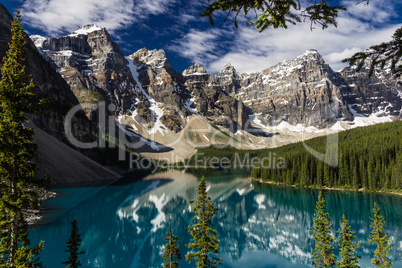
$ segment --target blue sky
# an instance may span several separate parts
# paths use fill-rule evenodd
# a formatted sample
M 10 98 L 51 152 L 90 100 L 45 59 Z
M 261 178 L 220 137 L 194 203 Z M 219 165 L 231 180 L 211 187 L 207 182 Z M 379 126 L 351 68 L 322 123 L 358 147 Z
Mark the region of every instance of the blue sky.
M 318 28 L 310 32 L 310 24 L 306 23 L 289 27 L 289 29 L 267 29 L 260 34 L 253 26 L 249 26 L 247 18 L 241 18 L 239 28 L 235 29 L 230 18 L 224 23 L 225 14 L 216 15 L 214 27 L 210 25 L 208 19 L 198 16 L 203 10 L 202 4 L 207 4 L 206 0 L 42 0 L 15 0 L 1 2 L 13 13 L 20 6 L 25 30 L 30 34 L 38 34 L 50 37 L 62 36 L 74 31 L 77 27 L 93 23 L 108 29 L 114 41 L 118 43 L 125 55 L 129 55 L 141 48 L 156 49 L 164 49 L 174 68 L 180 72 L 197 62 L 207 69 L 210 74 L 215 74 L 227 63 L 232 63 L 238 72 L 253 72 L 260 71 L 281 61 L 300 55 L 304 50 L 312 48 L 317 49 L 332 68 L 339 71 L 344 65 L 341 60 L 372 45 L 391 40 L 392 35 L 398 27 L 402 27 L 402 0 L 371 0 L 368 6 L 356 4 L 357 0 L 341 0 L 340 2 L 348 8 L 348 12 L 342 12 L 338 19 L 338 28 L 332 27 L 325 30 Z

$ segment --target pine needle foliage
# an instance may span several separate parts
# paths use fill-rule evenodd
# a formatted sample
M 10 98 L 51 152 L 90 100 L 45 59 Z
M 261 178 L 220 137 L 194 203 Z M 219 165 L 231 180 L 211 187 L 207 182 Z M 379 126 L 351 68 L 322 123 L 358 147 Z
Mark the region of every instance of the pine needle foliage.
M 70 254 L 67 261 L 61 263 L 68 265 L 65 267 L 70 268 L 76 268 L 80 266 L 81 266 L 81 264 L 79 260 L 79 255 L 81 255 L 85 253 L 84 251 L 79 251 L 79 248 L 81 244 L 81 237 L 79 233 L 78 224 L 77 226 L 77 221 L 74 217 L 74 219 L 71 223 L 71 235 L 67 243 L 67 249 L 64 251 Z
M 398 83 L 402 85 L 401 79 L 402 73 L 402 26 L 395 31 L 392 37 L 392 40 L 388 42 L 384 42 L 378 45 L 371 46 L 367 51 L 355 53 L 351 58 L 344 59 L 343 62 L 347 62 L 351 65 L 357 64 L 356 72 L 360 71 L 364 66 L 364 64 L 367 59 L 371 59 L 371 62 L 369 72 L 369 76 L 372 76 L 375 72 L 375 67 L 377 66 L 381 69 L 383 69 L 389 64 L 392 74 L 398 79 Z
M 386 226 L 384 217 L 380 215 L 381 209 L 375 202 L 374 204 L 373 213 L 373 217 L 369 219 L 371 219 L 371 228 L 372 230 L 368 240 L 371 243 L 377 245 L 377 249 L 373 252 L 375 257 L 371 259 L 371 263 L 377 267 L 385 268 L 389 268 L 392 266 L 392 262 L 388 258 L 387 256 L 391 247 L 390 241 L 389 234 L 385 232 Z
M 334 0 L 313 0 L 310 5 L 303 9 L 300 0 L 251 0 L 207 0 L 211 3 L 203 8 L 206 9 L 199 15 L 209 18 L 211 25 L 214 25 L 213 15 L 218 11 L 227 12 L 227 19 L 232 12 L 234 15 L 234 25 L 237 29 L 238 25 L 237 17 L 242 12 L 246 17 L 251 13 L 255 15 L 256 20 L 251 20 L 249 24 L 254 25 L 261 32 L 269 27 L 276 28 L 288 28 L 289 24 L 295 25 L 309 19 L 311 24 L 309 28 L 313 29 L 314 25 L 320 25 L 322 29 L 328 28 L 329 25 L 337 26 L 337 20 L 338 12 L 346 10 L 344 6 L 340 5 Z
M 194 225 L 188 227 L 189 232 L 193 238 L 193 242 L 187 245 L 186 246 L 192 251 L 186 255 L 186 259 L 191 263 L 191 260 L 195 259 L 197 260 L 196 264 L 198 268 L 215 268 L 224 263 L 223 260 L 215 255 L 219 253 L 219 241 L 216 237 L 217 231 L 212 228 L 213 225 L 211 220 L 217 210 L 214 206 L 212 200 L 207 196 L 206 183 L 204 177 L 202 177 L 198 187 L 198 199 L 192 210 L 196 215 L 194 219 Z M 189 202 L 193 204 L 193 200 Z
M 36 101 L 32 89 L 34 85 L 25 72 L 25 47 L 24 34 L 21 24 L 20 13 L 17 9 L 16 16 L 12 23 L 11 32 L 12 36 L 9 48 L 1 66 L 0 97 L 0 222 L 0 267 L 43 267 L 38 256 L 43 245 L 43 241 L 31 249 L 28 234 L 28 228 L 24 213 L 28 210 L 37 208 L 39 202 L 36 186 L 41 182 L 35 178 L 36 165 L 34 159 L 37 147 L 32 141 L 33 129 L 23 126 L 27 120 L 27 113 L 37 112 L 40 103 Z
M 330 217 L 328 212 L 325 212 L 325 201 L 320 191 L 316 205 L 316 215 L 313 219 L 314 223 L 312 227 L 311 232 L 315 241 L 315 249 L 311 251 L 313 255 L 313 259 L 312 263 L 313 267 L 334 267 L 335 256 L 333 253 L 335 246 L 333 245 L 334 239 L 331 233 L 332 226 Z
M 340 268 L 356 268 L 360 267 L 357 260 L 361 259 L 361 256 L 356 256 L 356 249 L 360 246 L 360 242 L 352 242 L 352 240 L 357 237 L 353 234 L 356 232 L 352 232 L 348 221 L 345 217 L 345 215 L 343 215 L 341 226 L 340 230 L 338 230 L 339 237 L 338 238 L 338 244 L 340 248 L 340 253 L 341 261 L 336 262 L 336 266 Z
M 179 250 L 179 246 L 177 242 L 179 239 L 178 237 L 173 235 L 172 233 L 171 224 L 171 217 L 169 212 L 169 231 L 165 233 L 168 236 L 163 239 L 169 242 L 166 243 L 164 247 L 163 260 L 165 261 L 164 266 L 164 268 L 178 268 L 179 264 L 177 260 L 174 260 L 174 257 L 180 260 L 181 259 L 181 255 Z

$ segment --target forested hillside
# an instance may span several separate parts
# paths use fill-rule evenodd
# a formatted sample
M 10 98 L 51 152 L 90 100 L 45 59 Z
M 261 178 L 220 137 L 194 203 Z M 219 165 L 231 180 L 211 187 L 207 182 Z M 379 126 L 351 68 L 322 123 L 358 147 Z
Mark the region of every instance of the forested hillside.
M 309 147 L 323 153 L 327 150 L 325 157 L 325 162 L 319 160 L 307 151 L 303 143 L 298 143 L 262 152 L 258 155 L 262 157 L 270 152 L 275 153 L 277 157 L 284 157 L 286 161 L 286 168 L 263 168 L 264 164 L 254 167 L 251 174 L 252 178 L 259 178 L 265 181 L 269 181 L 291 185 L 308 186 L 340 187 L 357 189 L 362 188 L 369 190 L 392 189 L 400 190 L 402 182 L 402 121 L 388 123 L 354 129 L 338 133 L 339 137 L 339 143 L 332 143 L 326 149 L 326 139 L 331 136 L 314 138 L 305 142 Z M 325 163 L 327 162 L 335 162 L 337 155 L 339 164 L 336 168 Z

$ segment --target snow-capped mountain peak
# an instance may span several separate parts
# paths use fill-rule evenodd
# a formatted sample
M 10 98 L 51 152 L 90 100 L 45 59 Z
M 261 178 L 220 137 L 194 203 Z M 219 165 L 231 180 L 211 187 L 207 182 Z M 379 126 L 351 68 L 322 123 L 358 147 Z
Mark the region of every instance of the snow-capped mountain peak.
M 72 37 L 80 35 L 88 35 L 88 34 L 93 32 L 102 30 L 102 28 L 94 24 L 89 24 L 82 27 L 78 27 L 75 31 L 68 35 Z
M 43 42 L 47 40 L 48 38 L 45 37 L 40 35 L 31 35 L 30 38 L 34 43 L 36 47 L 42 47 Z

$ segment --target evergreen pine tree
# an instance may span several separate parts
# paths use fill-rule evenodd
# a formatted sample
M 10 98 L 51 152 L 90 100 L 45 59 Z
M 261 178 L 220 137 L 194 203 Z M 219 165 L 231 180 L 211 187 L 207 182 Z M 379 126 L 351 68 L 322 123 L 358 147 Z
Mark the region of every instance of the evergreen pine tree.
M 316 177 L 317 181 L 316 185 L 321 186 L 323 186 L 323 173 L 322 175 L 323 169 L 323 163 L 322 161 L 318 161 L 317 166 L 317 175 Z
M 307 186 L 307 178 L 308 174 L 307 167 L 307 162 L 304 162 L 301 166 L 301 174 L 300 183 L 300 187 Z
M 367 171 L 365 167 L 365 163 L 362 156 L 360 156 L 359 159 L 359 168 L 360 174 L 359 172 L 361 179 L 361 185 L 365 191 L 368 187 L 367 176 Z
M 193 238 L 193 243 L 188 244 L 187 247 L 192 250 L 191 252 L 186 255 L 186 258 L 190 263 L 192 259 L 197 259 L 196 265 L 203 268 L 216 267 L 222 264 L 223 260 L 213 255 L 219 253 L 219 241 L 216 237 L 217 231 L 211 228 L 213 226 L 211 220 L 217 210 L 214 206 L 212 200 L 207 196 L 206 183 L 203 176 L 198 187 L 198 199 L 193 209 L 193 211 L 196 215 L 194 219 L 194 225 L 188 227 L 189 232 Z
M 86 253 L 83 251 L 79 251 L 79 248 L 81 244 L 81 237 L 79 233 L 79 229 L 78 228 L 76 219 L 74 217 L 74 219 L 71 223 L 72 226 L 71 231 L 71 235 L 67 243 L 67 247 L 68 249 L 64 251 L 70 254 L 67 261 L 61 263 L 67 265 L 67 268 L 76 268 L 80 266 L 81 266 L 81 264 L 79 260 L 78 261 L 79 255 Z
M 286 172 L 286 184 L 288 185 L 292 185 L 292 180 L 291 169 L 288 168 Z
M 359 243 L 353 243 L 352 240 L 356 237 L 350 229 L 348 222 L 345 217 L 345 215 L 343 215 L 341 226 L 341 229 L 337 231 L 339 235 L 338 239 L 338 243 L 340 248 L 340 253 L 341 261 L 336 262 L 336 266 L 340 268 L 356 268 L 360 267 L 358 260 L 362 257 L 358 256 L 355 256 L 356 250 L 360 245 L 360 241 Z
M 314 219 L 313 218 L 314 223 L 311 232 L 314 238 L 315 242 L 315 248 L 316 249 L 312 250 L 313 256 L 313 261 L 312 263 L 313 267 L 333 267 L 335 259 L 333 252 L 335 248 L 333 244 L 334 240 L 333 236 L 331 234 L 332 225 L 331 223 L 331 219 L 328 212 L 324 212 L 325 208 L 325 201 L 322 196 L 322 194 L 320 191 L 316 207 L 316 215 Z
M 352 177 L 353 189 L 358 189 L 359 187 L 359 177 L 358 173 L 359 174 L 357 166 L 357 162 L 356 165 L 353 166 L 353 170 Z
M 401 186 L 402 180 L 402 154 L 400 153 L 396 155 L 396 160 L 394 165 L 392 168 L 392 174 L 391 174 L 394 187 L 392 188 L 399 190 Z
M 377 247 L 374 253 L 375 258 L 371 259 L 371 263 L 377 267 L 386 268 L 391 267 L 392 263 L 387 257 L 390 247 L 391 247 L 390 242 L 389 234 L 385 232 L 386 227 L 384 217 L 380 215 L 381 211 L 380 207 L 374 202 L 373 214 L 373 218 L 370 218 L 372 222 L 371 223 L 372 232 L 368 240 L 371 243 L 377 245 Z
M 324 185 L 328 187 L 332 187 L 333 186 L 330 178 L 330 169 L 329 165 L 325 163 L 324 166 Z
M 339 175 L 338 186 L 343 186 L 346 184 L 348 175 L 347 158 L 347 156 L 343 156 L 341 153 L 340 157 L 339 166 Z
M 33 129 L 23 126 L 27 120 L 26 114 L 35 112 L 39 106 L 34 100 L 35 94 L 31 91 L 34 86 L 32 80 L 28 83 L 28 77 L 25 72 L 25 47 L 24 34 L 20 22 L 20 13 L 17 9 L 16 16 L 12 23 L 11 32 L 11 41 L 1 69 L 0 94 L 0 219 L 0 267 L 43 267 L 37 256 L 43 246 L 43 241 L 31 249 L 28 234 L 28 226 L 24 215 L 24 211 L 37 208 L 39 202 L 36 186 L 39 182 L 35 177 L 36 166 L 34 160 L 37 145 L 32 142 Z
M 164 268 L 176 268 L 180 267 L 178 261 L 172 259 L 175 257 L 178 259 L 181 259 L 181 254 L 180 254 L 177 242 L 179 239 L 178 237 L 173 235 L 172 232 L 171 225 L 170 212 L 169 214 L 169 232 L 166 233 L 167 237 L 164 238 L 164 240 L 168 241 L 164 248 L 165 249 L 164 253 L 162 257 L 165 262 L 164 264 Z

